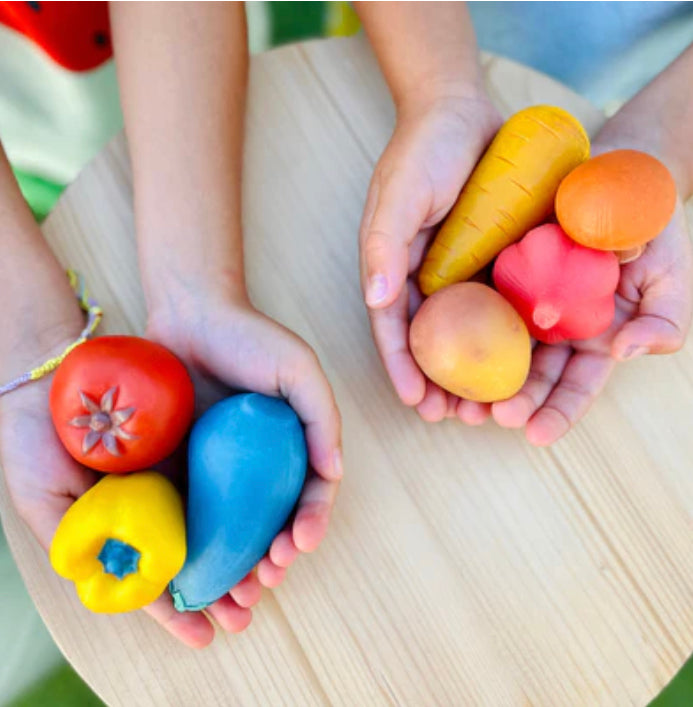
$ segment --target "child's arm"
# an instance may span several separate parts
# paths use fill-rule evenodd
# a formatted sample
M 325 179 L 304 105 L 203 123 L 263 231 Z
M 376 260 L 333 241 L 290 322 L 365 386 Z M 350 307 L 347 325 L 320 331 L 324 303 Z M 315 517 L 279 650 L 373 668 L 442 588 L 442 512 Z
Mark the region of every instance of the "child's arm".
M 409 106 L 435 102 L 441 99 L 475 97 L 484 92 L 478 57 L 475 36 L 466 4 L 459 2 L 366 2 L 353 3 L 371 43 L 398 110 L 406 110 Z
M 181 3 L 111 3 L 111 18 L 115 57 L 134 180 L 135 216 L 142 278 L 152 325 L 161 326 L 161 319 L 173 318 L 201 292 L 208 296 L 237 300 L 245 297 L 242 256 L 241 207 L 241 157 L 248 61 L 244 3 Z
M 71 337 L 76 338 L 83 325 L 79 309 L 64 271 L 52 253 L 20 192 L 4 153 L 0 145 L 0 272 L 0 370 L 3 374 L 0 385 L 9 377 L 13 377 L 23 372 L 27 365 L 40 363 L 39 359 Z
M 638 303 L 638 315 L 626 324 L 613 342 L 612 353 L 616 359 L 624 359 L 626 352 L 639 349 L 641 353 L 667 353 L 677 350 L 683 345 L 689 328 L 692 308 L 693 265 L 690 249 L 690 236 L 682 208 L 667 231 L 667 237 L 651 244 L 647 257 L 635 262 L 621 282 L 621 292 L 628 299 Z M 693 194 L 693 56 L 693 44 L 686 51 L 607 122 L 595 140 L 595 148 L 599 150 L 627 147 L 643 150 L 656 156 L 669 167 L 677 183 L 680 198 L 685 203 Z
M 52 253 L 20 192 L 4 153 L 0 146 L 0 385 L 4 386 L 24 374 L 65 351 L 66 347 L 77 339 L 85 323 L 65 272 Z M 54 431 L 48 407 L 49 376 L 6 393 L 0 399 L 0 462 L 10 496 L 18 513 L 47 551 L 59 521 L 72 502 L 93 484 L 95 475 L 76 464 L 63 448 Z
M 693 45 L 691 45 L 673 62 L 608 120 L 594 140 L 596 145 L 603 143 L 613 147 L 629 147 L 646 151 L 656 156 L 668 166 L 677 181 L 680 196 L 686 201 L 693 193 L 693 90 Z
M 340 420 L 331 388 L 313 352 L 301 339 L 252 308 L 246 293 L 242 258 L 241 177 L 243 126 L 248 57 L 243 3 L 112 3 L 111 13 L 116 61 L 133 170 L 136 224 L 141 272 L 149 315 L 147 335 L 174 350 L 188 365 L 198 384 L 215 378 L 218 395 L 232 388 L 285 396 L 305 423 L 311 465 L 316 472 L 306 484 L 293 525 L 280 534 L 258 569 L 259 581 L 268 586 L 277 585 L 299 551 L 313 551 L 324 535 L 341 473 Z M 250 618 L 249 606 L 259 599 L 260 585 L 253 574 L 208 610 L 222 627 L 230 631 L 242 630 Z M 170 603 L 160 603 L 150 612 L 184 641 L 212 630 L 203 614 L 175 617 Z
M 405 404 L 415 406 L 424 419 L 434 421 L 459 410 L 463 418 L 472 423 L 487 413 L 469 401 L 461 402 L 426 379 L 412 358 L 408 347 L 409 313 L 418 307 L 421 298 L 414 277 L 433 229 L 452 206 L 468 175 L 502 121 L 484 91 L 472 25 L 465 3 L 389 3 L 360 2 L 354 3 L 393 95 L 398 114 L 394 132 L 373 173 L 360 231 L 361 278 L 376 346 L 399 397 Z

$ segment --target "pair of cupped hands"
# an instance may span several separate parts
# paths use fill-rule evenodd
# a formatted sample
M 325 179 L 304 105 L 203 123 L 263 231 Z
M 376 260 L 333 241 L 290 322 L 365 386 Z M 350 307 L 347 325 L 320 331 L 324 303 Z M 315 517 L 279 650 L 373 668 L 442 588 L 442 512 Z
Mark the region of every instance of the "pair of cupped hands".
M 616 363 L 648 353 L 672 353 L 684 343 L 691 314 L 691 251 L 681 199 L 669 225 L 634 262 L 623 265 L 616 300 L 616 317 L 610 329 L 596 339 L 551 346 L 536 344 L 530 374 L 522 390 L 509 400 L 485 405 L 457 398 L 428 381 L 413 359 L 408 346 L 409 321 L 423 299 L 415 280 L 427 245 L 456 199 L 471 170 L 503 121 L 486 94 L 479 92 L 410 103 L 399 109 L 395 130 L 373 173 L 360 230 L 360 264 L 362 285 L 375 344 L 388 375 L 401 401 L 430 423 L 454 416 L 469 425 L 479 425 L 491 416 L 501 427 L 524 428 L 530 443 L 547 446 L 562 436 L 582 417 L 605 384 Z M 206 402 L 238 388 L 286 397 L 305 424 L 311 471 L 295 513 L 254 572 L 204 612 L 178 613 L 166 594 L 144 610 L 183 643 L 197 648 L 213 640 L 214 623 L 229 633 L 245 630 L 264 587 L 276 587 L 299 554 L 315 550 L 323 539 L 342 474 L 340 417 L 331 388 L 314 352 L 300 338 L 256 310 L 244 294 L 231 296 L 197 292 L 186 302 L 176 301 L 169 310 L 150 312 L 146 336 L 167 346 L 185 362 Z M 11 498 L 22 517 L 46 549 L 66 508 L 96 481 L 96 475 L 73 461 L 55 436 L 46 401 L 50 381 L 46 379 L 18 390 L 1 400 L 0 451 Z M 73 339 L 81 326 L 78 319 L 47 337 L 44 351 L 22 352 L 24 367 L 32 367 Z M 593 155 L 619 146 L 648 150 L 647 142 L 621 144 L 608 125 L 593 141 Z

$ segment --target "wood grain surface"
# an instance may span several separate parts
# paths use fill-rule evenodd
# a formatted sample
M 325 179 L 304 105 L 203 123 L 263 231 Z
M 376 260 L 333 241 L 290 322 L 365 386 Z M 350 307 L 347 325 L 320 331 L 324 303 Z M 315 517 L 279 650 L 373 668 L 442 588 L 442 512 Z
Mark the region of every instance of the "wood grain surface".
M 280 589 L 266 593 L 249 630 L 239 637 L 218 636 L 212 647 L 196 653 L 179 645 L 144 615 L 96 616 L 81 608 L 71 585 L 54 575 L 42 552 L 1 495 L 3 522 L 17 562 L 39 611 L 66 657 L 110 706 L 319 705 L 644 705 L 673 676 L 693 647 L 693 349 L 622 365 L 586 419 L 552 449 L 532 449 L 521 433 L 502 430 L 491 423 L 471 429 L 454 420 L 431 426 L 397 402 L 375 352 L 358 284 L 357 231 L 370 173 L 392 130 L 394 111 L 376 64 L 362 37 L 296 45 L 252 58 L 244 203 L 248 278 L 256 305 L 303 336 L 317 351 L 335 389 L 344 419 L 346 474 L 328 538 L 317 554 L 300 557 Z M 45 233 L 61 262 L 83 272 L 106 313 L 102 332 L 141 332 L 145 316 L 134 247 L 131 177 L 122 135 L 88 166 L 44 226 Z M 532 103 L 551 102 L 572 111 L 594 132 L 603 118 L 593 107 L 553 81 L 505 60 L 484 58 L 491 95 L 506 115 Z

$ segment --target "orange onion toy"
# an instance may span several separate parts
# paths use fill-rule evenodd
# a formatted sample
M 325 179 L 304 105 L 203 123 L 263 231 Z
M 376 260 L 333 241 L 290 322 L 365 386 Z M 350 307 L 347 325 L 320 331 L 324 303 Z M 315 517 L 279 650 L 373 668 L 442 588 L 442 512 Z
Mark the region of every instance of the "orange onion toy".
M 602 250 L 625 251 L 641 246 L 655 238 L 666 226 L 674 212 L 677 192 L 675 182 L 668 169 L 656 158 L 644 152 L 624 149 L 601 154 L 579 165 L 561 182 L 556 195 L 555 212 L 560 225 L 573 240 L 585 246 Z

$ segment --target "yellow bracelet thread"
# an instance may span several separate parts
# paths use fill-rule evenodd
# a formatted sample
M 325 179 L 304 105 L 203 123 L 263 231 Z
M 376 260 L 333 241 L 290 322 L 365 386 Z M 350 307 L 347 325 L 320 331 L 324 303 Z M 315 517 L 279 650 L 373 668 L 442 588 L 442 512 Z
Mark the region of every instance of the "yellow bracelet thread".
M 91 298 L 82 276 L 72 270 L 68 270 L 67 275 L 70 283 L 78 299 L 80 306 L 87 314 L 87 323 L 77 340 L 72 343 L 60 354 L 50 359 L 39 366 L 23 374 L 7 384 L 0 387 L 0 396 L 30 381 L 34 381 L 39 379 L 56 369 L 68 354 L 94 334 L 100 323 L 103 316 L 103 311 L 96 301 Z

